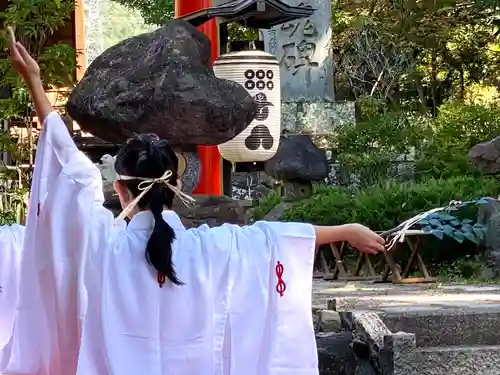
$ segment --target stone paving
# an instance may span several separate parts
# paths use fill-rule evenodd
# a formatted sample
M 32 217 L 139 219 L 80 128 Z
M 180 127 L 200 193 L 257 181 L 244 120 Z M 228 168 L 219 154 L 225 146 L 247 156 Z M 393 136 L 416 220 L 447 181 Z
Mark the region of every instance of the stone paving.
M 491 309 L 500 310 L 500 285 L 490 285 L 482 284 L 472 285 L 435 283 L 431 284 L 416 284 L 406 285 L 402 284 L 363 282 L 344 282 L 315 280 L 313 284 L 313 306 L 324 309 L 328 300 L 335 299 L 337 310 L 371 310 L 383 312 L 407 312 L 408 310 L 443 311 L 443 309 Z
M 345 317 L 351 316 L 355 335 L 370 346 L 371 359 L 366 374 L 401 375 L 468 375 L 475 373 L 486 375 L 500 375 L 500 285 L 424 284 L 398 285 L 392 284 L 379 284 L 367 282 L 328 282 L 315 280 L 313 287 L 313 304 L 318 311 L 319 323 L 322 317 L 335 316 L 333 311 L 325 315 L 321 309 L 336 309 L 340 321 L 337 325 L 342 325 Z M 342 347 L 339 333 L 330 335 L 337 340 L 337 345 L 329 345 L 334 349 L 328 350 L 328 346 L 318 339 L 318 353 L 327 352 L 329 357 L 320 362 L 320 369 L 323 362 L 324 370 L 319 372 L 323 375 L 353 375 L 359 373 L 360 360 L 358 356 L 356 371 L 345 371 L 331 364 L 341 363 L 344 369 L 352 362 L 349 356 L 341 357 L 333 355 Z M 335 323 L 335 318 L 328 318 Z

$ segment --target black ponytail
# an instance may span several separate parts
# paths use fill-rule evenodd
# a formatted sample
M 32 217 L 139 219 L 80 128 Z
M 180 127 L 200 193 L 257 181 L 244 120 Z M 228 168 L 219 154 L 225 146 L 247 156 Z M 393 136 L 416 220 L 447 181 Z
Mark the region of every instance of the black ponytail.
M 162 214 L 164 202 L 163 194 L 158 190 L 168 188 L 161 186 L 153 186 L 150 203 L 150 209 L 154 218 L 154 225 L 153 230 L 147 244 L 146 251 L 146 260 L 158 271 L 160 275 L 164 275 L 168 280 L 177 285 L 182 285 L 182 282 L 177 278 L 172 259 L 172 243 L 175 238 L 175 232 L 163 218 Z
M 176 185 L 178 160 L 174 152 L 166 141 L 160 140 L 154 135 L 137 135 L 122 146 L 117 155 L 115 165 L 116 172 L 120 175 L 143 178 L 157 178 L 163 175 L 169 169 L 172 173 L 169 181 L 171 185 Z M 174 284 L 179 285 L 183 284 L 177 277 L 172 259 L 172 244 L 175 239 L 175 232 L 163 218 L 162 213 L 165 207 L 171 209 L 175 193 L 162 183 L 157 183 L 138 201 L 138 207 L 143 210 L 149 209 L 152 213 L 154 218 L 154 227 L 147 244 L 145 254 L 147 262 L 155 268 L 158 273 L 158 282 L 162 285 L 161 278 L 166 278 Z M 119 182 L 127 188 L 134 197 L 138 196 L 141 192 L 138 188 L 141 180 L 120 180 Z

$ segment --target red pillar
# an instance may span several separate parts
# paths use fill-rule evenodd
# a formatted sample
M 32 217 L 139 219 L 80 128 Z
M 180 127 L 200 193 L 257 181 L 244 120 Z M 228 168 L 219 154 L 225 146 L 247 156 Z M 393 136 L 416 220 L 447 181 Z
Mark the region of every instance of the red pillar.
M 217 146 L 198 146 L 198 150 L 201 163 L 201 168 L 200 183 L 194 192 L 195 194 L 222 195 L 223 191 L 222 182 L 222 178 L 221 157 Z M 175 17 L 179 17 L 212 6 L 212 0 L 175 0 Z M 213 19 L 198 28 L 210 39 L 212 50 L 212 63 L 217 58 L 219 51 L 219 40 L 217 22 Z

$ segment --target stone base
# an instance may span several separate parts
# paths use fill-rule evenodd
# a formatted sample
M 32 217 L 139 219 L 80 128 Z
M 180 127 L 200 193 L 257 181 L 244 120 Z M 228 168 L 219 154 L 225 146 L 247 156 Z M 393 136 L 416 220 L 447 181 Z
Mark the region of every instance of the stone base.
M 322 135 L 330 135 L 340 126 L 355 123 L 355 102 L 336 102 L 323 100 L 325 101 L 282 101 L 281 110 L 282 119 L 281 123 L 282 127 L 282 131 L 293 134 L 306 133 L 317 136 Z
M 248 205 L 248 201 L 236 200 L 223 196 L 197 195 L 192 196 L 197 200 L 193 206 L 186 206 L 181 202 L 177 200 L 174 204 L 173 208 L 180 216 L 185 226 L 189 228 L 199 226 L 203 224 L 207 224 L 212 227 L 221 225 L 225 223 L 244 225 L 248 223 L 248 219 L 246 213 Z
M 260 199 L 266 196 L 276 185 L 276 181 L 271 177 L 262 171 L 255 171 L 253 172 L 236 172 L 232 173 L 232 197 L 235 199 Z
M 356 357 L 351 347 L 353 336 L 352 332 L 346 331 L 337 333 L 333 332 L 327 333 L 319 333 L 316 337 L 316 341 L 318 350 L 319 366 L 320 375 L 351 375 L 355 373 L 356 365 Z
M 177 199 L 174 202 L 173 210 L 178 213 L 182 221 L 187 228 L 196 227 L 206 223 L 210 226 L 219 226 L 225 223 L 244 225 L 248 223 L 247 213 L 247 209 L 249 205 L 248 201 L 231 199 L 225 196 L 193 195 L 196 201 L 193 205 L 187 206 Z M 106 198 L 105 207 L 112 211 L 116 217 L 121 211 L 121 207 L 117 197 L 112 195 L 108 194 Z
M 339 313 L 343 327 L 349 327 L 353 334 L 352 341 L 349 346 L 353 348 L 357 363 L 355 372 L 347 372 L 336 369 L 337 372 L 331 372 L 330 357 L 324 356 L 325 346 L 320 336 L 317 340 L 320 363 L 320 369 L 327 369 L 322 374 L 334 375 L 358 374 L 363 365 L 363 374 L 397 375 L 467 375 L 473 373 L 492 375 L 500 374 L 500 345 L 498 345 L 498 327 L 500 318 L 495 311 L 479 313 L 471 310 L 466 312 L 451 311 L 436 315 L 434 311 L 421 311 L 416 314 L 405 314 L 402 320 L 394 314 L 387 315 L 373 312 L 347 312 Z M 395 329 L 404 330 L 405 332 L 389 330 L 387 323 Z M 363 350 L 356 350 L 357 343 L 361 343 Z M 347 350 L 344 346 L 335 350 L 342 352 Z M 463 339 L 459 338 L 461 331 Z

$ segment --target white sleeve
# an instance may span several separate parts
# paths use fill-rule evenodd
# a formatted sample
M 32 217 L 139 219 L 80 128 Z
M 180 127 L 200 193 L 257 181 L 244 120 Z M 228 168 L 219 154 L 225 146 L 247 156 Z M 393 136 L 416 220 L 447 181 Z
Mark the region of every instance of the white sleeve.
M 25 241 L 22 258 L 19 304 L 15 319 L 14 333 L 7 361 L 4 349 L 4 361 L 8 367 L 1 369 L 10 374 L 26 373 L 50 370 L 46 373 L 75 373 L 80 340 L 80 322 L 86 308 L 86 292 L 83 280 L 83 272 L 88 254 L 101 248 L 97 242 L 88 240 L 92 230 L 107 231 L 112 224 L 112 215 L 96 215 L 96 211 L 103 210 L 102 178 L 98 169 L 75 145 L 64 123 L 57 113 L 51 113 L 46 119 L 38 144 L 31 190 Z M 94 222 L 98 216 L 100 223 Z
M 14 322 L 14 315 L 17 303 L 17 299 L 19 283 L 19 276 L 21 257 L 21 251 L 24 238 L 24 227 L 20 225 L 6 225 L 0 227 L 0 348 L 3 348 L 9 341 L 12 333 Z
M 218 294 L 228 294 L 231 363 L 235 373 L 269 373 L 271 367 L 280 374 L 295 373 L 313 374 L 317 369 L 317 357 L 312 318 L 312 282 L 315 247 L 315 232 L 312 225 L 299 223 L 258 222 L 253 225 L 242 227 L 227 225 L 205 231 L 212 232 L 205 251 L 210 254 L 212 275 L 222 275 L 216 282 L 222 290 Z M 247 328 L 251 326 L 251 335 Z M 305 345 L 298 345 L 299 341 Z M 256 357 L 261 359 L 255 362 Z
M 269 305 L 264 332 L 273 344 L 266 348 L 264 341 L 260 357 L 264 360 L 260 363 L 273 374 L 283 374 L 298 373 L 306 375 L 318 375 L 318 358 L 312 316 L 312 289 L 314 258 L 316 246 L 315 228 L 310 224 L 296 223 L 261 222 L 256 224 L 262 231 L 267 233 L 267 240 L 270 248 L 271 260 L 268 283 L 262 283 L 269 293 Z

